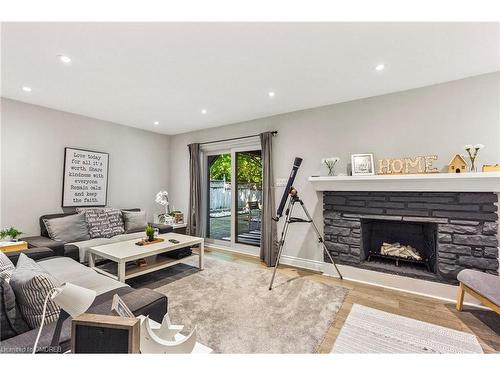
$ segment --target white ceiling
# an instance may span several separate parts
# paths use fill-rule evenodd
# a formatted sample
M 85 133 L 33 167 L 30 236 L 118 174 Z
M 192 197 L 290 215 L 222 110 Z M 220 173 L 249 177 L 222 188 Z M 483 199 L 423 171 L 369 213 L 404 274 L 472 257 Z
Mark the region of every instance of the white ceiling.
M 500 28 L 498 23 L 2 23 L 2 96 L 22 101 L 167 134 L 173 134 L 403 90 L 500 70 Z M 60 53 L 72 58 L 72 65 L 66 66 L 55 58 Z M 374 68 L 379 63 L 385 63 L 386 70 L 377 73 Z M 20 90 L 23 85 L 32 87 L 30 94 Z M 268 91 L 276 91 L 276 96 L 270 99 Z M 200 114 L 203 107 L 209 112 L 205 115 Z M 160 121 L 160 126 L 153 126 L 153 121 Z

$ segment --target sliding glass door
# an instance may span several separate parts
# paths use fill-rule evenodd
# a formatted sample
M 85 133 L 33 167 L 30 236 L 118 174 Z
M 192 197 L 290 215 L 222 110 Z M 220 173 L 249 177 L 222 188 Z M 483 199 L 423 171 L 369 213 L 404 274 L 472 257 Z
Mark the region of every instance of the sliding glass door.
M 239 243 L 256 246 L 260 246 L 261 229 L 260 225 L 261 221 L 262 195 L 262 165 L 261 150 L 253 150 L 249 151 L 235 152 L 236 172 L 236 187 L 235 202 L 237 209 L 237 214 L 235 226 L 236 236 L 235 241 Z
M 206 232 L 207 238 L 226 241 L 231 241 L 231 204 L 232 200 L 231 177 L 232 173 L 231 162 L 232 158 L 230 153 L 222 153 L 207 156 L 208 187 L 207 192 L 207 210 L 208 214 L 206 228 Z
M 204 205 L 206 213 L 205 231 L 208 242 L 253 253 L 257 253 L 260 245 L 262 196 L 262 161 L 259 141 L 244 146 L 238 145 L 232 145 L 228 148 L 204 151 L 205 181 Z

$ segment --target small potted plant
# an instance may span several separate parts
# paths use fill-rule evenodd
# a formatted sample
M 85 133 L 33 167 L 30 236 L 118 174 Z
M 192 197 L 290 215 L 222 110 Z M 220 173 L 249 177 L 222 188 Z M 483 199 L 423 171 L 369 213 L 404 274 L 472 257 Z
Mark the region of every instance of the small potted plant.
M 4 239 L 6 237 L 10 237 L 10 240 L 14 242 L 18 241 L 17 240 L 17 237 L 24 233 L 13 227 L 9 227 L 11 228 L 7 228 L 0 231 L 0 239 Z
M 148 225 L 145 230 L 145 232 L 148 238 L 148 241 L 152 242 L 153 240 L 154 242 L 155 228 L 150 225 Z

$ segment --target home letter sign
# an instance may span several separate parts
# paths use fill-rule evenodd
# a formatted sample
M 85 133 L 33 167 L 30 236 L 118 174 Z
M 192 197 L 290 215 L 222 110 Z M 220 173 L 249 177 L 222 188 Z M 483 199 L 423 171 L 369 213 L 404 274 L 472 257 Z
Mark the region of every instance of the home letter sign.
M 105 153 L 72 148 L 66 147 L 65 152 L 64 165 L 63 186 L 62 207 L 102 206 L 107 205 L 107 190 L 109 154 Z
M 418 156 L 414 158 L 408 157 L 400 159 L 382 159 L 378 161 L 379 169 L 378 174 L 403 174 L 426 173 L 437 173 L 438 169 L 432 166 L 432 162 L 437 159 L 437 155 L 429 155 L 427 156 Z

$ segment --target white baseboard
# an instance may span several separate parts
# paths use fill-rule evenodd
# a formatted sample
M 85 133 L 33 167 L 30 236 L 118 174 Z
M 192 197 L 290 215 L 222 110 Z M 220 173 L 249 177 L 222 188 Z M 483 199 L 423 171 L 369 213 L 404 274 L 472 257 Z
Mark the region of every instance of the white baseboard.
M 281 264 L 302 268 L 314 271 L 323 272 L 325 267 L 325 263 L 320 261 L 301 258 L 287 255 L 282 255 L 280 261 Z
M 235 248 L 228 246 L 224 246 L 219 244 L 209 243 L 205 242 L 205 247 L 228 252 L 233 253 L 241 254 L 247 256 L 259 258 L 260 249 L 256 248 L 258 250 L 252 251 L 247 249 L 243 249 Z

